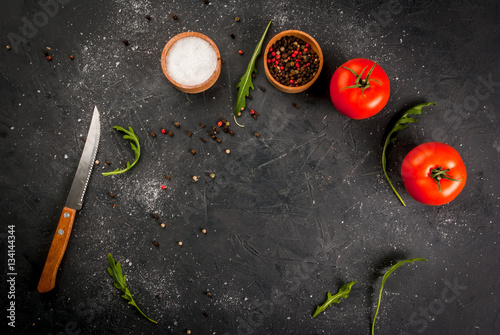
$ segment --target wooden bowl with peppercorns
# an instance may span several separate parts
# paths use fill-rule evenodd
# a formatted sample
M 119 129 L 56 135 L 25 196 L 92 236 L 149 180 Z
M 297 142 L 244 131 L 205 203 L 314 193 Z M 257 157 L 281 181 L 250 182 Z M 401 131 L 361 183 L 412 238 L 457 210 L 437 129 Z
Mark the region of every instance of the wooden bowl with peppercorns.
M 185 32 L 175 36 L 167 42 L 163 50 L 161 57 L 161 64 L 163 72 L 172 85 L 179 90 L 186 93 L 197 93 L 205 91 L 213 85 L 217 80 L 221 71 L 221 58 L 218 48 L 212 40 L 203 34 L 195 32 Z
M 313 37 L 301 31 L 295 30 L 287 30 L 276 35 L 269 41 L 264 52 L 264 66 L 266 75 L 271 84 L 279 90 L 288 93 L 297 93 L 305 91 L 316 81 L 319 76 L 323 66 L 323 55 L 320 46 Z

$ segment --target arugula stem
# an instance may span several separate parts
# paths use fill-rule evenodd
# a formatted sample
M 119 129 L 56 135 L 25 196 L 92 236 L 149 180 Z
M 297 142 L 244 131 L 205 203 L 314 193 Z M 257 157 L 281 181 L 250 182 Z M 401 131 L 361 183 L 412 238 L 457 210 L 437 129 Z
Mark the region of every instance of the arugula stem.
M 385 177 L 394 193 L 399 200 L 402 204 L 404 206 L 406 206 L 405 202 L 403 200 L 399 194 L 396 190 L 391 181 L 387 173 L 386 168 L 386 161 L 384 158 L 382 161 L 383 170 Z M 386 157 L 386 150 L 390 141 L 390 137 L 387 137 L 386 141 L 385 142 L 382 154 L 382 157 Z
M 379 310 L 381 302 L 382 294 L 384 285 L 388 277 L 399 267 L 406 263 L 412 263 L 416 261 L 423 261 L 427 262 L 427 260 L 423 258 L 412 258 L 414 259 L 410 259 L 404 260 L 399 262 L 393 266 L 384 274 L 381 286 L 378 297 L 378 301 L 376 311 L 373 320 L 371 328 L 371 334 L 374 335 L 375 324 L 376 320 Z

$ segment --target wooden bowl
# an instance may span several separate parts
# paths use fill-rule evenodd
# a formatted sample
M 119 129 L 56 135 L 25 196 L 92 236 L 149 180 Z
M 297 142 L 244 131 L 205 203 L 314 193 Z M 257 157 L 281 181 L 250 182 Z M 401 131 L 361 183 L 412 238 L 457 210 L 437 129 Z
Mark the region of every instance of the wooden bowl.
M 288 93 L 297 93 L 302 92 L 306 90 L 316 81 L 319 76 L 323 66 L 324 61 L 322 51 L 319 45 L 315 39 L 309 35 L 301 31 L 295 30 L 288 30 L 280 33 L 274 36 L 269 42 L 266 47 L 264 51 L 264 55 L 263 59 L 266 76 L 272 85 L 279 90 Z M 293 36 L 299 38 L 309 44 L 316 53 L 320 62 L 318 70 L 316 74 L 313 79 L 304 85 L 299 86 L 295 87 L 291 87 L 283 85 L 274 79 L 270 72 L 268 68 L 267 61 L 267 56 L 269 48 L 276 42 L 284 36 Z
M 165 75 L 172 85 L 179 90 L 186 93 L 197 93 L 202 92 L 206 90 L 212 86 L 217 80 L 220 74 L 221 70 L 221 60 L 220 53 L 215 43 L 209 38 L 205 35 L 195 32 L 185 32 L 177 35 L 168 41 L 163 50 L 161 57 L 161 63 L 162 69 Z M 208 42 L 213 48 L 216 54 L 217 59 L 217 63 L 216 68 L 213 73 L 205 82 L 192 86 L 181 84 L 172 79 L 168 71 L 166 61 L 166 57 L 170 49 L 174 43 L 181 39 L 186 37 L 197 37 L 202 39 Z

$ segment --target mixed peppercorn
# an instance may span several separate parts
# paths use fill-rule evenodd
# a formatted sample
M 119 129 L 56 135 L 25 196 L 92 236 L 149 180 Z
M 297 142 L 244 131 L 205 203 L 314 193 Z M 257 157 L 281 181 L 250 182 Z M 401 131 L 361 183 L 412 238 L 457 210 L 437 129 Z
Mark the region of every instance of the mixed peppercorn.
M 276 81 L 285 86 L 292 87 L 296 87 L 304 85 L 311 81 L 317 73 L 320 63 L 317 53 L 311 48 L 310 44 L 294 36 L 285 36 L 272 45 L 267 52 L 267 65 L 270 72 Z

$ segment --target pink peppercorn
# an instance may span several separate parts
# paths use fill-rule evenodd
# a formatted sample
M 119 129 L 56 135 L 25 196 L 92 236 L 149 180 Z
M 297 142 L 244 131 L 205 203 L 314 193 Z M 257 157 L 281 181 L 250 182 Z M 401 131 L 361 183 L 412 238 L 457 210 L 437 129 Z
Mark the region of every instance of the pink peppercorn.
M 250 114 L 254 115 L 255 113 L 255 111 L 254 110 L 250 110 Z
M 240 50 L 237 52 L 241 55 L 243 55 L 243 51 L 241 50 Z
M 165 185 L 161 185 L 161 189 L 163 190 L 167 187 Z
M 165 131 L 167 130 L 163 129 L 160 131 L 164 134 L 167 132 Z

